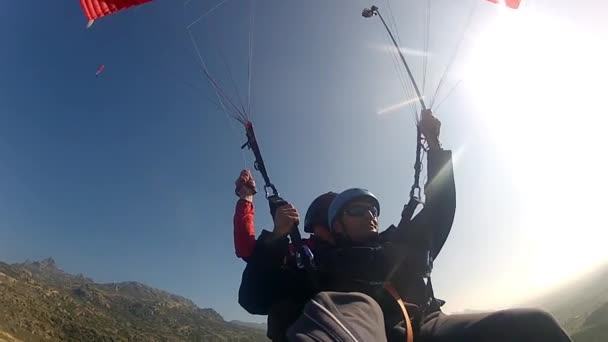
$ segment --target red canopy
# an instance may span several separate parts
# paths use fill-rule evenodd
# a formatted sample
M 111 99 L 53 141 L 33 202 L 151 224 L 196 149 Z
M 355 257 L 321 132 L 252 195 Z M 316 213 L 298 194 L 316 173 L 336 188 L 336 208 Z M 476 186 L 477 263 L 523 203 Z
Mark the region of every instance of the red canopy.
M 94 20 L 114 13 L 126 9 L 130 7 L 140 5 L 151 1 L 153 0 L 80 0 L 81 5 L 87 18 L 90 20 Z
M 517 9 L 519 6 L 521 2 L 521 0 L 487 0 L 494 3 L 496 3 L 503 4 L 510 8 Z

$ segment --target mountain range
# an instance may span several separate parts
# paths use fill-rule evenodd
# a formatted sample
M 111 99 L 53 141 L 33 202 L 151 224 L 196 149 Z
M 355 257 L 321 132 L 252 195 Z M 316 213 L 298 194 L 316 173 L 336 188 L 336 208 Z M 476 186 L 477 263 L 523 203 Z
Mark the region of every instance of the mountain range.
M 82 275 L 73 275 L 60 270 L 53 258 L 40 261 L 12 264 L 0 263 L 0 342 L 29 341 L 85 341 L 89 342 L 104 341 L 144 341 L 148 342 L 163 341 L 267 341 L 264 331 L 225 321 L 220 314 L 210 308 L 200 308 L 188 299 L 135 282 L 99 284 Z

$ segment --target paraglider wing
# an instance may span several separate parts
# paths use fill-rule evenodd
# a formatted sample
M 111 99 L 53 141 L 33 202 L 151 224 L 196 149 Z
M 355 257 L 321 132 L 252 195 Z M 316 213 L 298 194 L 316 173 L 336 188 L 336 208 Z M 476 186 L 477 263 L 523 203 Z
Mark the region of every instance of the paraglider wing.
M 101 17 L 112 14 L 119 11 L 126 9 L 130 7 L 140 5 L 151 1 L 153 0 L 80 0 L 81 5 L 87 18 L 88 18 L 90 23 L 88 26 L 92 25 L 92 21 Z
M 105 69 L 105 65 L 100 65 L 97 70 L 95 75 L 96 75 L 97 78 Z
M 521 2 L 521 0 L 488 0 L 488 1 L 499 4 L 503 4 L 510 8 L 517 9 L 519 6 Z

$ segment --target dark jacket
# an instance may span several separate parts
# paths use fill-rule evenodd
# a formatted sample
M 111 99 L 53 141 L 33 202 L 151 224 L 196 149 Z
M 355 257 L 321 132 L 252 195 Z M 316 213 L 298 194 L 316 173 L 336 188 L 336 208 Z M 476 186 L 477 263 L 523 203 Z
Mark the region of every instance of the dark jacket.
M 268 337 L 274 341 L 283 341 L 285 337 L 285 331 L 298 317 L 307 301 L 316 294 L 316 289 L 312 283 L 308 273 L 297 267 L 293 248 L 289 243 L 287 238 L 279 240 L 272 240 L 270 232 L 263 230 L 256 243 L 252 254 L 243 273 L 239 293 L 239 304 L 251 314 L 268 315 Z M 315 253 L 327 248 L 324 242 L 314 238 L 303 241 Z

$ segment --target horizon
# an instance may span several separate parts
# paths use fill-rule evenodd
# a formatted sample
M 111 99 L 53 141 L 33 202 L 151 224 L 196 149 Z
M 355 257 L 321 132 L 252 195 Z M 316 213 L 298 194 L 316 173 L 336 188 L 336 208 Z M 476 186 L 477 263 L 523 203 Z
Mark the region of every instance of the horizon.
M 558 295 L 565 291 L 577 286 L 580 281 L 588 281 L 597 276 L 597 271 L 608 271 L 608 262 L 603 264 L 583 274 L 577 276 L 564 282 L 547 289 L 545 293 L 542 293 L 537 296 L 529 298 L 521 302 L 501 307 L 481 309 L 471 307 L 456 311 L 443 311 L 447 314 L 452 314 L 478 312 L 486 312 L 492 310 L 497 310 L 514 307 L 543 307 L 547 305 L 547 301 L 552 297 Z M 212 307 L 201 306 L 190 298 L 181 294 L 172 292 L 168 290 L 154 287 L 136 280 L 137 279 L 125 280 L 118 282 L 98 282 L 93 278 L 82 272 L 74 273 L 65 271 L 57 261 L 52 256 L 39 260 L 26 260 L 22 262 L 6 263 L 12 266 L 21 266 L 25 264 L 30 264 L 39 263 L 52 260 L 56 269 L 67 273 L 73 276 L 81 275 L 99 285 L 120 284 L 135 283 L 161 291 L 171 295 L 175 295 L 191 301 L 198 307 L 202 309 L 212 309 L 222 316 L 226 322 L 237 321 L 244 323 L 262 324 L 266 324 L 265 320 L 259 321 L 253 320 L 249 321 L 245 321 L 238 319 L 228 319 Z M 252 315 L 252 317 L 267 317 L 263 316 Z

